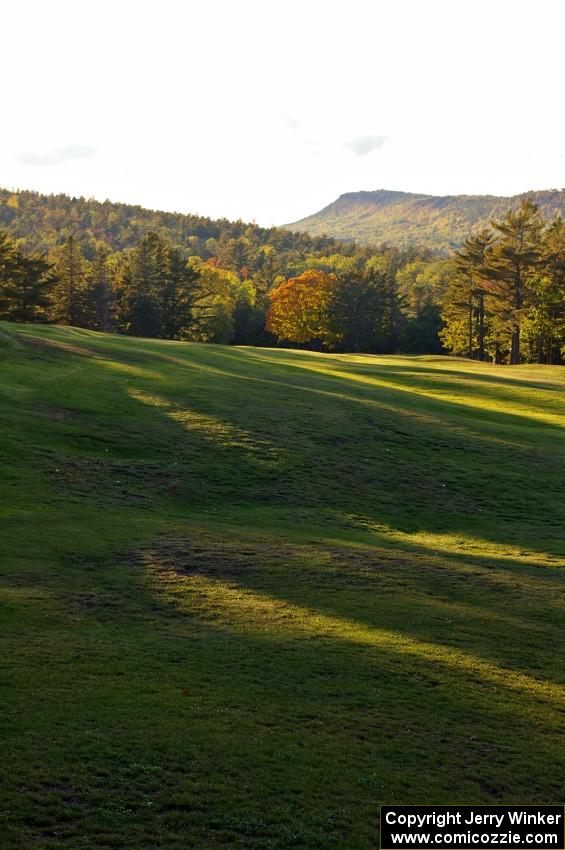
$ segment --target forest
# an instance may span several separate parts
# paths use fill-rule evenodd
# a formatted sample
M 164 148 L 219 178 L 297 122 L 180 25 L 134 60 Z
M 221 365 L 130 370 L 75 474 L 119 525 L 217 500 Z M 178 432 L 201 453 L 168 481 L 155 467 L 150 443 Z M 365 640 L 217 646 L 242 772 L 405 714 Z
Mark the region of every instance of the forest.
M 565 224 L 558 214 L 551 222 L 542 218 L 536 204 L 529 198 L 486 227 L 469 234 L 457 251 L 441 255 L 417 244 L 403 249 L 387 244 L 369 246 L 249 224 L 150 211 L 126 205 L 25 192 L 0 192 L 0 318 L 18 322 L 46 322 L 155 338 L 234 344 L 299 347 L 322 351 L 378 353 L 447 353 L 504 364 L 531 362 L 559 364 L 562 360 L 565 325 Z

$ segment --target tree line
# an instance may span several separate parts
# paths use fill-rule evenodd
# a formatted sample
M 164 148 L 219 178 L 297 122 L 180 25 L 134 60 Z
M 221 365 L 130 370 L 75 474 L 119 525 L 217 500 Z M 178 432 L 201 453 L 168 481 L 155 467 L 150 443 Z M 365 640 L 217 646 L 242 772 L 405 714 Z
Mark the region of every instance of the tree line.
M 3 200 L 25 210 L 24 225 L 14 216 L 9 229 L 0 230 L 0 318 L 23 322 L 46 321 L 148 337 L 256 345 L 286 345 L 328 350 L 380 353 L 450 353 L 499 362 L 561 362 L 564 328 L 565 226 L 559 217 L 546 224 L 530 199 L 487 229 L 471 234 L 451 257 L 436 257 L 423 247 L 400 249 L 385 245 L 370 247 L 242 224 L 198 219 L 201 235 L 177 232 L 189 217 L 144 211 L 154 223 L 169 215 L 177 222 L 169 239 L 167 227 L 141 232 L 122 249 L 113 250 L 105 230 L 94 239 L 93 216 L 96 211 L 108 219 L 111 209 L 130 211 L 123 219 L 115 212 L 117 233 L 132 232 L 131 210 L 142 209 L 80 200 L 78 207 L 84 221 L 77 220 L 77 206 L 65 199 L 75 231 L 63 225 L 56 202 L 51 209 L 60 225 L 56 241 L 45 223 L 45 197 L 23 192 Z
M 135 247 L 112 254 L 101 244 L 90 260 L 86 258 L 79 239 L 73 235 L 47 253 L 29 252 L 8 234 L 0 230 L 0 318 L 21 322 L 48 322 L 155 338 L 258 345 L 280 343 L 326 349 L 394 352 L 400 347 L 426 351 L 441 350 L 437 334 L 440 324 L 439 307 L 433 303 L 432 286 L 424 296 L 413 279 L 419 276 L 430 281 L 430 269 L 438 266 L 421 260 L 405 261 L 412 256 L 390 249 L 378 254 L 294 254 L 284 267 L 272 246 L 263 246 L 262 261 L 251 270 L 237 243 L 220 258 L 187 257 L 159 234 L 147 232 Z
M 490 226 L 468 236 L 459 250 L 444 260 L 429 258 L 408 263 L 392 274 L 383 257 L 338 257 L 324 269 L 310 270 L 283 283 L 270 293 L 266 328 L 281 339 L 346 351 L 433 351 L 429 333 L 434 329 L 445 351 L 474 359 L 513 364 L 524 362 L 560 364 L 565 353 L 565 223 L 558 214 L 550 223 L 542 220 L 537 205 L 529 197 L 499 220 L 492 220 Z

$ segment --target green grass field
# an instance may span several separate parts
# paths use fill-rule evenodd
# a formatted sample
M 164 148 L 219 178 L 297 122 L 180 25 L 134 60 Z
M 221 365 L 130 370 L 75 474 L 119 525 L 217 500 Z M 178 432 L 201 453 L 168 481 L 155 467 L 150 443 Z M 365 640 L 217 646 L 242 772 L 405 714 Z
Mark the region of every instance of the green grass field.
M 1 776 L 0 846 L 1 850 L 276 848 L 371 850 L 377 847 L 379 803 L 562 803 L 565 796 L 565 673 L 563 537 L 563 427 L 565 371 L 556 367 L 500 367 L 438 357 L 375 357 L 198 345 L 127 338 L 72 329 L 1 324 L 0 333 L 1 654 L 0 659 Z

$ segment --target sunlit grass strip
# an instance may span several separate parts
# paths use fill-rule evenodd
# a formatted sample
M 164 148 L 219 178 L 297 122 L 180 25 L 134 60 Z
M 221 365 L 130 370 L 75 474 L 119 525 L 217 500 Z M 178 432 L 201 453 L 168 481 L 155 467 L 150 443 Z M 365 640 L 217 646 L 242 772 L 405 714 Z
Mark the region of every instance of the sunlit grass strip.
M 392 542 L 421 547 L 428 550 L 434 555 L 446 554 L 467 555 L 481 559 L 506 560 L 519 563 L 534 565 L 545 564 L 549 567 L 564 567 L 564 563 L 544 552 L 524 549 L 508 543 L 500 544 L 473 535 L 460 532 L 452 534 L 422 531 L 408 533 L 377 522 L 372 522 L 366 518 L 349 515 L 345 518 L 355 526 L 364 528 L 386 538 Z
M 312 609 L 283 601 L 263 593 L 249 590 L 238 585 L 199 575 L 181 576 L 174 570 L 155 570 L 149 553 L 144 557 L 152 585 L 178 607 L 187 612 L 193 613 L 202 610 L 220 609 L 223 621 L 228 621 L 239 629 L 250 633 L 283 631 L 292 636 L 307 638 L 326 638 L 354 643 L 434 662 L 448 667 L 455 672 L 479 678 L 486 682 L 514 690 L 551 703 L 559 707 L 565 707 L 565 688 L 553 682 L 535 679 L 517 671 L 504 668 L 471 654 L 443 644 L 423 641 L 392 630 L 366 626 L 349 619 L 323 614 Z
M 272 468 L 283 453 L 281 449 L 265 441 L 254 438 L 250 432 L 240 428 L 218 417 L 214 417 L 189 408 L 174 404 L 161 396 L 145 392 L 136 388 L 132 387 L 127 391 L 130 396 L 146 405 L 163 410 L 168 418 L 181 425 L 184 430 L 196 432 L 204 439 L 222 448 L 242 448 L 255 462 Z
M 402 393 L 435 399 L 440 402 L 445 402 L 496 413 L 503 413 L 552 425 L 563 427 L 563 418 L 560 414 L 537 410 L 528 405 L 517 405 L 512 402 L 502 402 L 495 404 L 479 392 L 472 393 L 467 386 L 464 392 L 458 393 L 446 388 L 441 389 L 431 386 L 425 389 L 414 386 L 407 382 L 404 386 L 398 381 L 386 380 L 375 375 L 368 376 L 360 374 L 354 371 L 345 371 L 311 363 L 292 363 L 293 366 L 326 376 L 340 379 L 370 387 L 378 387 Z

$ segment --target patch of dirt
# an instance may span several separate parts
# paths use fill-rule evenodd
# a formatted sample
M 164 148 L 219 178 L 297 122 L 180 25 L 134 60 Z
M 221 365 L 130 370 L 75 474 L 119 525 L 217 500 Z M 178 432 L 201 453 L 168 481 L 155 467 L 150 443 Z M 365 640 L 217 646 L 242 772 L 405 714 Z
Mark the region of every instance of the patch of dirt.
M 248 579 L 253 584 L 261 584 L 261 574 L 269 572 L 293 574 L 295 583 L 305 584 L 322 591 L 332 589 L 338 592 L 340 587 L 378 589 L 380 594 L 395 593 L 410 586 L 410 573 L 415 565 L 403 559 L 403 553 L 355 551 L 348 548 L 317 544 L 275 545 L 264 541 L 220 540 L 198 536 L 191 537 L 181 535 L 159 540 L 153 547 L 132 553 L 127 560 L 130 565 L 146 569 L 155 574 L 185 576 L 202 576 L 243 585 Z
M 51 471 L 58 490 L 78 497 L 100 496 L 105 503 L 109 500 L 120 501 L 142 506 L 151 504 L 155 494 L 180 495 L 186 491 L 180 478 L 156 465 L 129 463 L 118 463 L 101 458 L 86 458 L 64 456 L 51 461 Z
M 65 421 L 77 418 L 78 416 L 77 412 L 43 403 L 34 402 L 34 410 L 41 415 L 46 418 L 53 421 Z
M 221 541 L 203 541 L 200 537 L 198 542 L 191 538 L 176 538 L 160 541 L 158 545 L 150 550 L 142 551 L 131 556 L 131 562 L 137 565 L 151 564 L 152 569 L 159 571 L 174 572 L 179 575 L 202 575 L 218 578 L 238 580 L 246 576 L 259 574 L 266 564 L 283 563 L 292 557 L 296 557 L 296 549 L 291 547 L 272 547 L 265 545 L 240 544 Z

